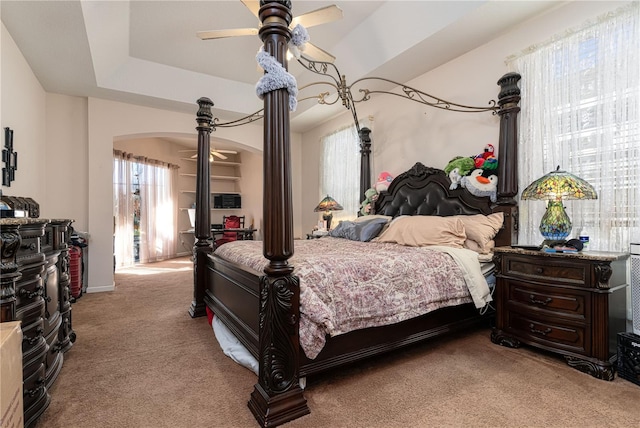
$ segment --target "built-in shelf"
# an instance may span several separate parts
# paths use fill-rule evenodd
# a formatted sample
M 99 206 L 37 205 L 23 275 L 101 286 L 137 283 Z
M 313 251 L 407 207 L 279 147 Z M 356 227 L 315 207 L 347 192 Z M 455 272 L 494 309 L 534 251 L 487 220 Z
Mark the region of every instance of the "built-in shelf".
M 197 176 L 197 158 L 190 155 L 195 152 L 186 153 L 180 158 L 182 162 L 182 167 L 179 172 L 181 188 L 179 191 L 181 195 L 180 200 L 180 229 L 179 233 L 183 235 L 185 241 L 189 240 L 189 236 L 194 234 L 193 229 L 189 229 L 190 222 L 193 225 L 193 213 L 189 211 L 193 205 L 196 199 Z M 227 197 L 227 195 L 240 195 L 239 189 L 241 160 L 240 154 L 232 155 L 230 153 L 228 160 L 222 160 L 216 159 L 209 164 L 210 168 L 210 181 L 211 207 L 214 207 L 214 199 L 220 195 Z M 212 218 L 236 213 L 241 208 L 210 208 Z M 188 217 L 189 222 L 185 221 Z
M 221 161 L 215 160 L 217 161 L 211 162 L 212 166 L 218 165 L 221 166 L 239 166 L 242 164 L 239 162 L 225 161 Z M 181 158 L 181 160 L 196 162 L 198 158 Z
M 240 210 L 242 208 L 211 208 L 211 211 L 219 211 L 223 210 L 228 211 L 236 210 Z M 179 210 L 184 211 L 189 209 L 191 208 L 179 208 Z
M 212 175 L 211 175 L 210 179 L 213 180 L 235 181 L 239 181 L 241 177 L 233 176 Z M 180 173 L 181 176 L 190 177 L 197 177 L 197 174 L 185 173 Z
M 210 191 L 211 194 L 225 194 L 240 195 L 240 193 L 239 192 L 225 191 Z M 196 194 L 196 190 L 180 190 L 180 193 Z

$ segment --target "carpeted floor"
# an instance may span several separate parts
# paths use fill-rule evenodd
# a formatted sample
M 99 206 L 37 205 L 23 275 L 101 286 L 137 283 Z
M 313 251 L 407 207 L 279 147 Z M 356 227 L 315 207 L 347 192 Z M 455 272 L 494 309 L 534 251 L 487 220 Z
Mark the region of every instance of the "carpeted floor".
M 205 318 L 191 319 L 188 310 L 192 297 L 192 264 L 186 257 L 117 272 L 115 292 L 83 295 L 72 307 L 73 326 L 78 340 L 66 354 L 63 369 L 51 391 L 52 402 L 37 424 L 37 428 L 258 427 L 246 404 L 257 378 L 252 372 L 239 366 L 223 355 Z M 310 379 L 305 394 L 312 414 L 285 425 L 292 427 L 634 427 L 640 426 L 640 387 L 617 376 L 613 382 L 598 380 L 567 366 L 562 359 L 527 348 L 509 349 L 491 343 L 488 330 L 477 330 L 465 334 L 434 341 Z

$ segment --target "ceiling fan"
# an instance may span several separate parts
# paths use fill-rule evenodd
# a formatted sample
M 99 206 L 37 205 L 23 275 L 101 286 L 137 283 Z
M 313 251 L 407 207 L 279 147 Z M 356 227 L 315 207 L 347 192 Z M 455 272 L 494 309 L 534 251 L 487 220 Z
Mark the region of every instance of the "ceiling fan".
M 342 10 L 335 5 L 324 7 L 293 18 L 290 27 L 292 30 L 296 25 L 300 24 L 306 28 L 334 21 L 342 18 Z M 258 28 L 240 28 L 236 29 L 201 31 L 197 32 L 197 36 L 202 40 L 206 40 L 240 36 L 257 35 L 259 30 Z M 312 44 L 307 42 L 304 50 L 303 55 L 314 60 L 333 63 L 335 59 L 333 55 Z M 255 0 L 241 0 L 243 4 L 247 7 L 256 18 L 259 18 L 260 1 Z
M 229 150 L 224 150 L 210 149 L 209 161 L 212 162 L 215 160 L 215 157 L 225 160 L 229 158 L 224 154 L 237 154 L 237 151 Z M 190 157 L 192 158 L 197 158 L 197 154 L 194 155 Z

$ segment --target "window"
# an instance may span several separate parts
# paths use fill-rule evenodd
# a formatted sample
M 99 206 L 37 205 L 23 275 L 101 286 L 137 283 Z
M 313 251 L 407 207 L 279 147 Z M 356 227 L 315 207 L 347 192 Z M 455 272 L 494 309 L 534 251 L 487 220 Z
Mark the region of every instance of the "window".
M 360 204 L 360 154 L 359 139 L 355 125 L 349 127 L 344 128 L 322 138 L 322 149 L 320 171 L 320 194 L 318 200 L 319 201 L 328 194 L 343 206 L 343 211 L 333 211 L 332 227 L 342 220 L 356 219 Z
M 127 267 L 137 262 L 148 263 L 176 256 L 177 251 L 176 245 L 177 197 L 176 187 L 177 177 L 177 166 L 114 150 L 114 250 L 116 267 Z
M 530 48 L 526 53 L 511 61 L 511 67 L 522 75 L 522 109 L 520 127 L 520 165 L 519 189 L 523 189 L 534 180 L 558 167 L 584 179 L 595 187 L 599 199 L 591 201 L 564 201 L 574 227 L 571 236 L 576 237 L 582 228 L 586 228 L 591 238 L 590 248 L 611 251 L 627 251 L 632 233 L 640 230 L 640 29 L 638 16 L 638 2 L 629 5 L 541 45 Z M 520 241 L 524 243 L 540 243 L 538 224 L 546 208 L 541 201 L 520 201 Z

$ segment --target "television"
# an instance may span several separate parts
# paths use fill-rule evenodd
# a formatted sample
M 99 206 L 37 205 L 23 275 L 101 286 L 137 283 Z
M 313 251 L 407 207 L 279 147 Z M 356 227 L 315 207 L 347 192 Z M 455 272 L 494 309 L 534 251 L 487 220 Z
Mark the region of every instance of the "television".
M 213 209 L 241 209 L 241 194 L 213 194 Z

